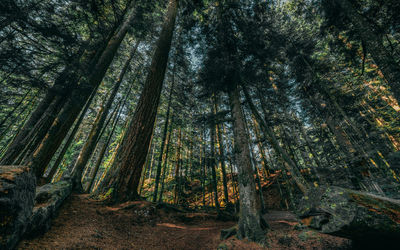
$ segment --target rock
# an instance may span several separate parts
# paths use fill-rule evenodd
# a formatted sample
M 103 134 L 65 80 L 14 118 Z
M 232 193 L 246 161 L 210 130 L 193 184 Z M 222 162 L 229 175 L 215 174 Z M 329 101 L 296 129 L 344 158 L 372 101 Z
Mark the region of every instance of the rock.
M 61 181 L 54 183 L 50 183 L 37 188 L 36 193 L 35 204 L 32 215 L 30 218 L 25 235 L 25 237 L 33 237 L 43 233 L 50 229 L 52 219 L 56 216 L 59 208 L 62 204 L 65 199 L 71 194 L 72 190 L 72 183 L 69 181 Z
M 27 223 L 32 213 L 34 202 L 36 181 L 35 177 L 28 167 L 20 166 L 0 166 L 0 249 L 13 249 L 16 245 L 25 231 Z
M 378 244 L 381 248 L 398 240 L 400 236 L 400 201 L 363 192 L 332 186 L 330 187 L 322 187 L 311 190 L 300 202 L 298 208 L 298 214 L 302 220 L 302 223 L 321 232 L 352 239 L 355 244 L 363 243 L 369 246 Z

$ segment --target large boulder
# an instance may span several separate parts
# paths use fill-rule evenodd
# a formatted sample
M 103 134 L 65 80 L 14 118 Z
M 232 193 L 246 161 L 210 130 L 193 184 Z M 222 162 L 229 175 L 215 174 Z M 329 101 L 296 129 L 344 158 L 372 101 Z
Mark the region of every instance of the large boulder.
M 26 230 L 26 227 L 32 213 L 32 209 L 34 205 L 36 180 L 35 177 L 28 167 L 21 166 L 0 166 L 0 249 L 13 249 L 16 245 Z
M 27 237 L 34 237 L 43 233 L 50 229 L 52 219 L 56 217 L 59 208 L 62 204 L 65 199 L 71 194 L 72 190 L 72 185 L 70 181 L 62 181 L 54 183 L 50 183 L 37 188 L 36 191 L 35 205 L 33 209 L 33 212 L 30 218 L 25 235 Z
M 398 241 L 400 237 L 400 201 L 363 192 L 332 186 L 330 187 L 322 187 L 311 190 L 299 203 L 298 210 L 298 214 L 304 224 L 323 233 L 326 233 L 351 239 L 357 244 L 363 244 L 369 247 L 373 245 L 386 246 Z

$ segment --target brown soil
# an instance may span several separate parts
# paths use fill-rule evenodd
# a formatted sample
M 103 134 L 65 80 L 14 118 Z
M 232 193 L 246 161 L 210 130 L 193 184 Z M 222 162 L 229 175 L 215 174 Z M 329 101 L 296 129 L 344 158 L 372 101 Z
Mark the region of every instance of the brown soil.
M 20 242 L 18 249 L 218 249 L 263 249 L 260 245 L 244 241 L 239 241 L 234 236 L 224 241 L 220 241 L 220 230 L 234 226 L 236 222 L 225 222 L 216 220 L 216 215 L 211 213 L 184 213 L 167 207 L 156 209 L 152 203 L 143 201 L 125 203 L 118 206 L 106 206 L 100 202 L 89 199 L 87 195 L 71 195 L 59 211 L 59 215 L 53 222 L 50 231 L 34 239 L 27 239 Z M 344 249 L 350 242 L 344 239 L 321 234 L 308 230 L 298 230 L 294 229 L 298 223 L 295 217 L 288 212 L 280 211 L 271 211 L 267 217 L 271 229 L 268 235 L 270 249 Z

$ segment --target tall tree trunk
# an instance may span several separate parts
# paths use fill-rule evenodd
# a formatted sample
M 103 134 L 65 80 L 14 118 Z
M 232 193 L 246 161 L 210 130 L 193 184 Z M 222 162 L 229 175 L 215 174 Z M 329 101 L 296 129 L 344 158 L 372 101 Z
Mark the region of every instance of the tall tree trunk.
M 179 128 L 178 134 L 178 138 L 176 154 L 176 158 L 175 177 L 174 198 L 174 204 L 177 204 L 178 202 L 180 191 L 180 180 L 179 182 L 180 177 L 181 153 L 182 135 L 181 128 Z
M 156 174 L 155 185 L 155 187 L 153 195 L 153 202 L 156 202 L 157 198 L 158 188 L 160 179 L 162 163 L 163 161 L 164 150 L 166 142 L 167 136 L 168 127 L 170 112 L 172 100 L 172 95 L 174 86 L 174 82 L 175 66 L 174 67 L 170 89 L 168 104 L 166 115 L 165 122 L 163 130 L 162 138 L 159 156 Z
M 24 163 L 33 169 L 37 178 L 40 178 L 43 174 L 44 170 L 52 158 L 57 149 L 73 124 L 76 118 L 84 107 L 85 103 L 91 94 L 96 91 L 102 80 L 117 51 L 131 24 L 135 16 L 135 10 L 132 6 L 127 16 L 114 36 L 112 36 L 106 47 L 95 65 L 93 70 L 88 78 L 82 76 L 80 83 L 78 84 L 79 88 L 74 89 L 70 98 L 66 103 L 57 118 L 54 122 L 40 145 L 30 158 Z
M 163 193 L 164 191 L 165 181 L 165 177 L 168 176 L 168 159 L 169 151 L 171 143 L 172 126 L 173 122 L 173 116 L 171 120 L 171 125 L 169 126 L 169 130 L 166 142 L 166 151 L 165 156 L 163 160 L 163 173 L 161 181 L 161 186 L 160 195 L 158 201 L 158 202 L 162 202 Z
M 288 171 L 290 171 L 291 175 L 297 186 L 304 194 L 307 193 L 308 188 L 308 184 L 297 168 L 296 165 L 290 157 L 280 146 L 277 139 L 272 130 L 268 127 L 256 108 L 252 101 L 250 96 L 245 86 L 243 86 L 243 91 L 250 109 L 263 130 L 264 134 L 270 142 L 275 151 L 282 157 L 286 164 L 284 164 Z
M 229 199 L 227 183 L 226 169 L 225 160 L 224 147 L 224 143 L 221 130 L 219 124 L 216 124 L 216 136 L 218 148 L 219 158 L 219 163 L 221 168 L 224 196 L 225 205 L 229 204 Z M 214 96 L 213 100 L 214 104 L 214 116 L 218 111 L 218 104 L 215 95 Z
M 75 123 L 75 125 L 69 136 L 57 158 L 51 168 L 49 174 L 45 178 L 45 182 L 47 183 L 51 182 L 54 176 L 57 171 L 60 164 L 64 156 L 72 142 L 85 116 L 86 112 L 88 109 L 96 93 L 92 93 L 92 94 L 87 102 L 78 119 Z
M 137 41 L 123 67 L 113 88 L 111 93 L 108 98 L 107 102 L 100 110 L 93 125 L 88 137 L 79 155 L 72 172 L 72 176 L 74 184 L 74 191 L 82 192 L 83 190 L 81 182 L 82 177 L 82 173 L 94 150 L 96 146 L 100 133 L 101 132 L 115 98 L 122 83 L 125 75 L 129 67 L 131 61 L 134 56 L 140 42 L 141 41 Z
M 130 125 L 112 167 L 118 169 L 118 173 L 112 182 L 114 187 L 114 192 L 112 196 L 115 200 L 120 202 L 136 198 L 138 197 L 137 190 L 142 170 L 149 148 L 150 140 L 152 135 L 159 102 L 169 54 L 178 7 L 178 0 L 170 0 L 166 17 L 161 33 L 156 46 L 156 50 L 153 57 L 149 73 L 147 76 L 145 84 Z
M 123 104 L 120 103 L 116 108 L 110 119 L 113 117 L 114 121 L 113 122 L 111 131 L 110 131 L 104 144 L 101 149 L 94 168 L 89 179 L 89 183 L 85 191 L 86 192 L 90 192 L 90 191 L 93 187 L 94 181 L 97 174 L 100 166 L 105 154 L 107 148 L 111 140 L 118 123 L 120 117 Z
M 261 214 L 257 204 L 258 198 L 256 193 L 256 189 L 253 170 L 251 162 L 248 139 L 246 134 L 246 130 L 244 116 L 240 103 L 239 91 L 236 84 L 233 89 L 229 93 L 229 98 L 233 121 L 233 125 L 235 145 L 235 157 L 239 172 L 239 176 L 238 180 L 239 184 L 240 204 L 240 210 L 238 228 L 238 238 L 247 238 L 252 241 L 261 242 L 265 241 L 265 232 L 263 228 L 263 224 Z
M 216 173 L 216 162 L 215 157 L 216 159 L 215 150 L 215 125 L 214 121 L 212 121 L 210 129 L 210 146 L 211 154 L 210 165 L 212 176 L 212 186 L 214 193 L 215 206 L 217 209 L 219 213 L 220 210 L 219 200 L 218 197 L 218 185 Z

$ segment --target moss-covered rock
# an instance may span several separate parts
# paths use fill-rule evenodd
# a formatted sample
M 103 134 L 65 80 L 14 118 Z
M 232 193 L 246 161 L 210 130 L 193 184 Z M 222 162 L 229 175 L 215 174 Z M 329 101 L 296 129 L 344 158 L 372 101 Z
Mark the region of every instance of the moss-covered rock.
M 21 166 L 0 166 L 0 249 L 13 249 L 16 245 L 25 231 L 27 223 L 32 213 L 32 210 L 34 203 L 36 180 L 34 175 L 27 167 Z
M 388 244 L 400 236 L 400 201 L 363 192 L 332 186 L 330 187 L 322 187 L 311 190 L 307 195 L 303 197 L 298 206 L 298 214 L 304 224 L 321 232 L 352 239 L 356 242 L 371 242 L 383 244 Z
M 43 233 L 49 230 L 51 223 L 52 219 L 56 216 L 59 208 L 62 204 L 65 199 L 71 194 L 72 189 L 72 185 L 70 181 L 62 181 L 54 183 L 50 183 L 37 188 L 36 193 L 35 204 L 32 215 L 30 218 L 25 235 L 27 237 L 33 237 Z

